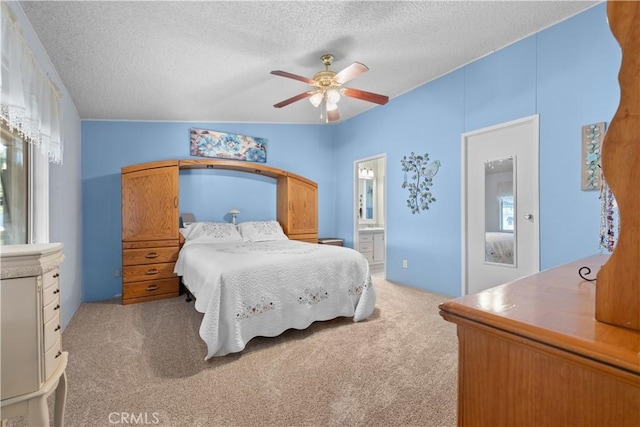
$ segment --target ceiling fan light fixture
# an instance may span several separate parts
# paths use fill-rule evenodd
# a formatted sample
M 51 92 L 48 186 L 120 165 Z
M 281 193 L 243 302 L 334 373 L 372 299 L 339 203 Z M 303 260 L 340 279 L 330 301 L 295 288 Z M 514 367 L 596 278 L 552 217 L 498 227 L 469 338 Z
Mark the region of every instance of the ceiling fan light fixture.
M 338 89 L 332 88 L 333 89 L 329 89 L 326 93 L 326 96 L 328 103 L 335 104 L 340 100 L 340 93 Z
M 318 107 L 322 101 L 323 97 L 323 95 L 321 92 L 317 92 L 309 98 L 310 102 L 314 107 Z
M 333 111 L 337 109 L 337 104 L 329 102 L 328 101 L 326 107 L 327 111 Z
M 326 123 L 341 120 L 337 104 L 342 96 L 358 99 L 383 105 L 388 102 L 388 96 L 342 86 L 347 82 L 368 71 L 368 67 L 361 63 L 355 62 L 337 73 L 329 69 L 334 59 L 330 53 L 322 56 L 322 61 L 325 66 L 325 70 L 315 73 L 312 79 L 280 70 L 271 71 L 271 74 L 296 80 L 306 83 L 311 86 L 311 90 L 304 92 L 273 105 L 277 108 L 281 108 L 305 98 L 309 98 L 310 103 L 315 107 L 320 107 L 320 116 Z

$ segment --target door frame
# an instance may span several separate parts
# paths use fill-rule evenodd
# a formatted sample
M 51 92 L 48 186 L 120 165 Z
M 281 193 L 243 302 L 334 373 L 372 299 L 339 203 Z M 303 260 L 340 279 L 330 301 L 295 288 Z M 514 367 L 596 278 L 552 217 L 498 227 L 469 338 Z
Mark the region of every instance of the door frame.
M 387 252 L 387 198 L 387 154 L 384 153 L 379 154 L 355 160 L 353 164 L 353 192 L 352 203 L 353 209 L 352 213 L 353 223 L 353 235 L 354 249 L 359 251 L 359 218 L 358 213 L 359 203 L 358 198 L 359 186 L 359 175 L 358 164 L 366 162 L 380 159 L 384 159 L 383 171 L 384 177 L 383 181 L 384 195 L 383 206 L 384 212 L 383 216 L 384 224 L 384 229 L 383 233 L 384 237 L 384 260 L 383 267 L 385 280 L 386 278 Z
M 468 292 L 468 246 L 467 242 L 468 222 L 468 214 L 467 198 L 468 194 L 467 185 L 467 171 L 468 167 L 467 156 L 468 146 L 470 137 L 480 134 L 487 133 L 529 122 L 533 123 L 534 133 L 534 152 L 537 154 L 533 160 L 533 169 L 535 173 L 534 185 L 532 191 L 532 196 L 536 202 L 532 213 L 536 219 L 534 231 L 533 244 L 532 251 L 537 254 L 537 262 L 539 271 L 540 259 L 540 210 L 539 189 L 540 185 L 539 178 L 539 160 L 540 156 L 539 147 L 539 139 L 540 135 L 539 124 L 539 113 L 526 117 L 467 132 L 461 134 L 461 245 L 461 295 L 466 295 Z

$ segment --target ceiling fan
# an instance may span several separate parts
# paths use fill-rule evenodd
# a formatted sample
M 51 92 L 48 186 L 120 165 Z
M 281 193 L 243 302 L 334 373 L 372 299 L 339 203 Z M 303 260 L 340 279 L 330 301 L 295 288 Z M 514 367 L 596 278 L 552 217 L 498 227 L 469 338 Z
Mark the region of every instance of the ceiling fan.
M 282 101 L 273 106 L 277 108 L 281 108 L 302 99 L 309 98 L 312 105 L 321 108 L 321 116 L 326 122 L 339 120 L 340 116 L 337 107 L 337 103 L 342 95 L 383 105 L 388 102 L 389 97 L 357 89 L 343 87 L 342 85 L 369 70 L 367 66 L 359 62 L 355 62 L 337 73 L 329 69 L 334 59 L 332 54 L 325 54 L 321 58 L 326 70 L 317 72 L 312 79 L 279 70 L 271 71 L 272 74 L 301 81 L 311 85 L 313 89 Z

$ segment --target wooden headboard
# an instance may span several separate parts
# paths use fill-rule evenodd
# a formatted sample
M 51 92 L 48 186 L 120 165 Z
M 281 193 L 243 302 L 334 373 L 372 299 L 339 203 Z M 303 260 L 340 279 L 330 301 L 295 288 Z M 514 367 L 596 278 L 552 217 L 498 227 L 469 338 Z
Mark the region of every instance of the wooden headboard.
M 170 188 L 176 188 L 173 205 L 176 210 L 179 203 L 178 187 L 177 176 L 179 170 L 192 169 L 216 169 L 231 170 L 261 175 L 274 178 L 277 183 L 276 215 L 285 233 L 291 239 L 317 243 L 318 224 L 317 183 L 303 176 L 284 170 L 257 163 L 215 159 L 186 159 L 182 160 L 168 160 L 131 165 L 122 168 L 122 175 L 133 173 L 143 174 L 147 171 L 162 169 L 173 170 Z M 127 228 L 127 235 L 135 234 L 135 230 L 131 231 Z M 175 212 L 176 221 L 179 213 Z M 180 239 L 176 234 L 175 239 Z M 128 217 L 124 213 L 123 218 Z
M 177 296 L 179 292 L 179 282 L 173 271 L 179 250 L 184 241 L 179 231 L 179 169 L 226 169 L 269 176 L 277 181 L 276 215 L 285 233 L 290 239 L 314 243 L 318 242 L 317 184 L 309 179 L 287 171 L 255 163 L 220 160 L 195 160 L 189 159 L 152 162 L 122 167 L 122 195 L 123 305 Z

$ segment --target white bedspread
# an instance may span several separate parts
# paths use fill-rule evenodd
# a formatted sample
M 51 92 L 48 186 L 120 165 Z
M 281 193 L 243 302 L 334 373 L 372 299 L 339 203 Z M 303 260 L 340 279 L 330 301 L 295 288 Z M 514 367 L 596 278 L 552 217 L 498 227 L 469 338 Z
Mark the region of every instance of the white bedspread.
M 196 298 L 195 309 L 204 314 L 199 333 L 208 346 L 207 359 L 243 350 L 250 339 L 257 336 L 277 336 L 289 328 L 304 329 L 315 321 L 329 320 L 341 316 L 352 317 L 355 322 L 365 319 L 373 312 L 376 298 L 367 260 L 362 254 L 352 249 L 330 245 L 312 244 L 289 240 L 247 243 L 200 243 L 196 240 L 186 242 L 181 250 L 174 270 Z

